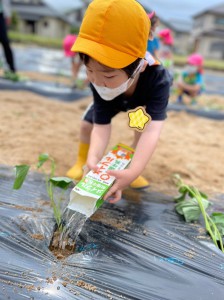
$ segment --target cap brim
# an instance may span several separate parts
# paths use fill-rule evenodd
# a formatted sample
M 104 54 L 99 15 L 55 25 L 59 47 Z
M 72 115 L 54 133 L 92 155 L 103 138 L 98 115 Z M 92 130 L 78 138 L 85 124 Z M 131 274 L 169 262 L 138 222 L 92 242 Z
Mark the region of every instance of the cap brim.
M 126 53 L 124 53 L 115 49 L 113 49 L 107 46 L 88 39 L 85 39 L 81 37 L 78 37 L 75 42 L 71 49 L 72 51 L 77 52 L 83 53 L 88 55 L 94 59 L 102 64 L 112 68 L 120 69 L 123 68 L 127 66 L 133 62 L 138 58 Z

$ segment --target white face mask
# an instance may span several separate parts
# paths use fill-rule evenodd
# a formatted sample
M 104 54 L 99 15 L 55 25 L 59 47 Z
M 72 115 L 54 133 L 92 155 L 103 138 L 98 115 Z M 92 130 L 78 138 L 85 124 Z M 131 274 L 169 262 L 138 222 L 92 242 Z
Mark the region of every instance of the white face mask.
M 196 67 L 198 66 L 190 65 L 186 65 L 184 69 L 185 72 L 189 74 L 193 74 L 196 73 L 198 68 Z
M 142 59 L 133 74 L 131 78 L 130 78 L 125 82 L 119 86 L 115 88 L 102 87 L 97 85 L 93 83 L 92 84 L 101 98 L 107 101 L 110 101 L 127 91 L 129 87 L 133 84 L 134 80 L 137 75 L 141 70 L 143 65 L 144 65 L 144 59 Z

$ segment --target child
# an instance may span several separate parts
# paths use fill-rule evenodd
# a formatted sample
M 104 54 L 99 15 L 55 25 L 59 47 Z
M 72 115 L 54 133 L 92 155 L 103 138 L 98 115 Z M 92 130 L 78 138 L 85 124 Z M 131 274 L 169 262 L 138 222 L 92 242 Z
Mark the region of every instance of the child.
M 78 76 L 79 71 L 82 64 L 82 63 L 79 57 L 75 52 L 71 51 L 71 49 L 77 37 L 75 34 L 69 34 L 64 38 L 63 43 L 64 55 L 71 58 L 72 74 L 73 87 L 75 88 L 76 87 L 76 83 Z
M 150 20 L 142 7 L 136 0 L 93 0 L 87 9 L 81 26 L 79 35 L 71 51 L 79 52 L 82 60 L 86 66 L 87 74 L 93 94 L 93 103 L 84 114 L 81 126 L 79 151 L 76 164 L 68 171 L 67 176 L 77 179 L 82 176 L 82 166 L 86 164 L 85 171 L 98 169 L 96 165 L 103 156 L 109 141 L 111 130 L 111 119 L 121 111 L 126 111 L 142 106 L 151 117 L 153 121 L 141 132 L 136 132 L 134 141 L 135 153 L 131 163 L 127 169 L 118 171 L 114 170 L 107 171 L 108 174 L 115 177 L 115 182 L 103 199 L 114 198 L 109 202 L 115 202 L 121 199 L 121 190 L 137 180 L 146 180 L 140 176 L 155 150 L 166 115 L 166 108 L 168 103 L 170 83 L 170 77 L 167 71 L 151 57 L 150 63 L 144 60 L 150 28 Z
M 157 26 L 159 26 L 159 19 L 154 11 L 150 13 L 149 12 L 148 16 L 151 22 L 151 30 L 150 35 L 148 39 L 147 47 L 147 51 L 151 53 L 154 57 L 158 58 L 159 44 L 159 38 L 155 36 L 155 34 Z
M 166 28 L 160 31 L 159 31 L 158 35 L 160 39 L 160 43 L 159 58 L 163 64 L 164 66 L 164 67 L 168 69 L 171 75 L 173 74 L 173 58 L 172 47 L 174 42 L 172 34 L 170 29 Z
M 182 97 L 184 93 L 190 96 L 191 100 L 191 104 L 196 104 L 196 96 L 200 94 L 202 90 L 203 86 L 203 79 L 202 75 L 203 69 L 203 57 L 199 54 L 194 54 L 190 55 L 187 59 L 187 64 L 183 71 L 179 80 L 177 83 L 178 90 L 177 88 L 178 97 L 176 102 L 179 104 L 183 104 L 183 97 Z

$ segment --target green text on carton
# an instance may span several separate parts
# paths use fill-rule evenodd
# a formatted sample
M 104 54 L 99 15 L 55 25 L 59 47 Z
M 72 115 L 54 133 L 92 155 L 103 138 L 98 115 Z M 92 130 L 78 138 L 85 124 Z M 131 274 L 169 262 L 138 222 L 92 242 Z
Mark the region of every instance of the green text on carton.
M 109 170 L 122 170 L 126 168 L 130 163 L 134 153 L 133 149 L 127 146 L 122 144 L 118 144 L 110 151 L 102 159 L 97 165 L 100 169 L 96 172 L 91 171 L 72 189 L 70 196 L 70 201 L 68 205 L 68 209 L 79 212 L 89 217 L 101 206 L 104 201 L 103 197 L 109 189 L 115 180 L 115 177 L 109 175 L 106 171 Z

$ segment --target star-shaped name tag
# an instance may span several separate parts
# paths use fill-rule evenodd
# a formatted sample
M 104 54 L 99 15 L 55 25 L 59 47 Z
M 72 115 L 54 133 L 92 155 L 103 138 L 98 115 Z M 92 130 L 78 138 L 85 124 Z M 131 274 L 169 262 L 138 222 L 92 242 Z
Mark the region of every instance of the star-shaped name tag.
M 133 110 L 129 110 L 128 112 L 129 122 L 129 127 L 134 129 L 140 132 L 143 132 L 144 128 L 145 129 L 147 122 L 148 124 L 151 120 L 151 116 L 150 115 L 146 113 L 145 108 L 141 106 L 140 106 Z

